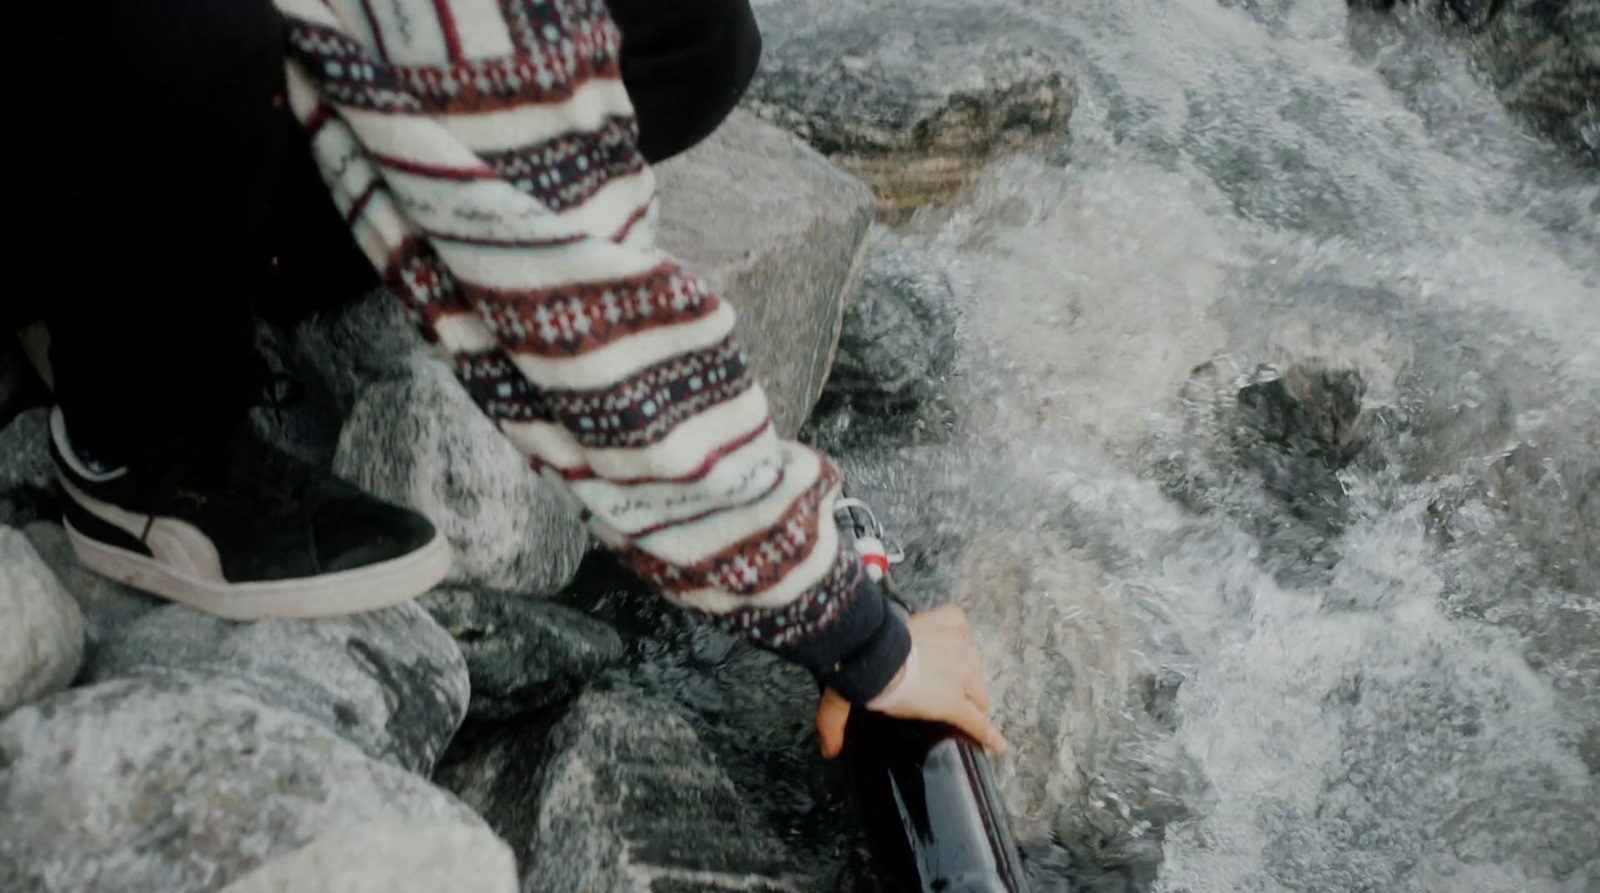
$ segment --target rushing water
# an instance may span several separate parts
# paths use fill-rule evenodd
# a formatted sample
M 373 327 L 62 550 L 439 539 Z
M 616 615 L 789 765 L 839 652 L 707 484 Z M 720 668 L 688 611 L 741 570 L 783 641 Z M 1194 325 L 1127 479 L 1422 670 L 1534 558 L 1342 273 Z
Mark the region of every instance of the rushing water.
M 947 269 L 961 294 L 963 358 L 951 391 L 956 430 L 944 441 L 844 455 L 854 481 L 912 548 L 903 576 L 916 592 L 947 594 L 968 608 L 992 676 L 996 712 L 1014 746 L 999 768 L 1037 888 L 1219 893 L 1596 893 L 1600 883 L 1600 185 L 1518 125 L 1425 16 L 1365 17 L 1332 0 L 1012 0 L 1039 40 L 1076 66 L 1082 91 L 1068 142 L 1053 155 L 1000 162 L 961 208 L 917 220 L 902 238 Z M 824 853 L 849 824 L 812 768 L 804 682 L 713 637 L 683 633 L 674 660 L 654 660 L 633 675 L 693 705 L 725 760 L 802 851 Z M 1237 397 L 1251 383 L 1258 394 L 1282 387 L 1321 408 L 1328 441 L 1308 455 L 1272 441 Z M 828 866 L 825 884 L 856 870 Z

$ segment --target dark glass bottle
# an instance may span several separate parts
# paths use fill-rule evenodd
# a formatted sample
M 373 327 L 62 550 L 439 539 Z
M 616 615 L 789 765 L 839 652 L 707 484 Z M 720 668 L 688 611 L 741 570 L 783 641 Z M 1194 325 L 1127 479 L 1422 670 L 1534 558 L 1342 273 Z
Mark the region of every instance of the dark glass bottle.
M 880 879 L 888 893 L 1027 893 L 1016 846 L 984 750 L 961 732 L 942 724 L 903 720 L 856 708 L 847 724 L 843 754 Z

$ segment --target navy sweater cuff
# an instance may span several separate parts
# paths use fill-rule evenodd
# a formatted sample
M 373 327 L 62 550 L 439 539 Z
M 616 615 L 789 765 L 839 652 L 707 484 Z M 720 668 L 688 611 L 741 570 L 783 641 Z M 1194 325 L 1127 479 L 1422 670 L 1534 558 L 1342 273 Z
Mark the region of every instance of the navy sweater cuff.
M 864 705 L 884 691 L 906 661 L 911 645 L 909 630 L 900 612 L 893 610 L 878 586 L 862 573 L 856 582 L 859 587 L 853 607 L 857 614 L 852 625 L 867 632 L 853 648 L 815 671 L 820 682 L 831 688 L 853 704 Z

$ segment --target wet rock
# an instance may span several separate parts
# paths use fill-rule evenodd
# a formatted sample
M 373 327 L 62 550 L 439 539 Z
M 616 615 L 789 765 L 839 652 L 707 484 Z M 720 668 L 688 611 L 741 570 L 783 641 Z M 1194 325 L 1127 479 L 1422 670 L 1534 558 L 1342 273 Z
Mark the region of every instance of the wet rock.
M 814 429 L 847 427 L 846 445 L 869 438 L 878 445 L 903 439 L 884 427 L 917 427 L 917 422 L 926 422 L 924 411 L 947 401 L 946 382 L 954 367 L 958 349 L 958 304 L 949 277 L 925 253 L 881 227 L 875 230 L 863 272 L 846 312 L 834 365 L 813 419 Z M 829 418 L 841 412 L 851 416 L 845 419 Z M 936 419 L 926 427 L 942 427 Z
M 496 590 L 539 595 L 556 592 L 570 580 L 589 543 L 574 500 L 554 485 L 539 477 L 524 458 L 480 411 L 444 364 L 426 356 L 408 359 L 404 378 L 366 385 L 342 432 L 333 470 L 371 493 L 422 512 L 443 532 L 455 550 L 455 565 L 447 582 Z
M 614 628 L 570 608 L 545 601 L 512 594 L 446 589 L 426 595 L 420 602 L 460 645 L 471 681 L 471 700 L 467 715 L 479 719 L 507 719 L 564 701 L 576 694 L 583 685 L 621 660 L 625 646 Z
M 374 822 L 440 823 L 483 831 L 483 822 L 459 801 L 415 775 L 367 756 L 316 721 L 259 702 L 230 688 L 172 678 L 118 680 L 73 690 L 14 713 L 0 725 L 0 843 L 0 889 L 83 893 L 201 893 L 218 889 L 262 865 L 335 833 L 349 835 Z
M 453 640 L 416 604 L 407 604 L 364 614 L 313 620 L 270 620 L 248 623 L 229 622 L 174 604 L 141 619 L 99 648 L 85 675 L 94 683 L 126 677 L 204 680 L 249 695 L 260 702 L 316 720 L 372 757 L 426 775 L 463 719 L 468 696 L 467 668 Z
M 85 622 L 85 662 L 90 661 L 99 644 L 152 611 L 170 603 L 158 597 L 138 591 L 88 570 L 78 560 L 61 524 L 39 521 L 25 527 L 26 536 L 78 605 Z
M 76 605 L 21 531 L 0 525 L 0 717 L 22 705 L 66 687 L 78 672 L 83 650 L 83 619 Z
M 523 868 L 525 889 L 598 893 L 665 893 L 692 890 L 792 891 L 806 889 L 783 845 L 762 828 L 691 728 L 666 705 L 622 695 L 590 692 L 580 697 L 559 721 L 535 723 L 490 737 L 440 768 L 438 780 L 478 811 L 511 844 Z
M 39 518 L 57 514 L 59 491 L 49 450 L 49 408 L 38 407 L 18 413 L 0 428 L 0 524 L 21 526 Z
M 518 893 L 516 863 L 508 847 L 487 829 L 462 824 L 407 822 L 374 822 L 326 834 L 306 846 L 260 866 L 227 886 L 220 893 L 469 893 Z
M 921 204 L 945 201 L 956 195 L 993 156 L 1060 135 L 1076 102 L 1075 84 L 1061 62 L 1033 42 L 1031 25 L 1019 14 L 990 5 L 899 0 L 866 4 L 816 1 L 762 5 L 757 11 L 764 38 L 763 62 L 746 105 L 768 120 L 794 132 L 876 187 L 883 216 L 895 220 Z
M 1422 5 L 1472 35 L 1467 45 L 1508 106 L 1524 114 L 1535 127 L 1592 161 L 1600 162 L 1600 55 L 1600 4 L 1593 0 L 1422 0 Z M 1350 0 L 1351 5 L 1388 10 L 1396 6 L 1396 0 Z
M 796 433 L 821 394 L 839 336 L 841 316 L 858 273 L 874 208 L 870 190 L 790 135 L 737 111 L 709 140 L 658 168 L 661 200 L 660 247 L 679 258 L 738 313 L 736 330 L 747 348 L 748 359 L 766 390 L 778 432 L 787 437 Z

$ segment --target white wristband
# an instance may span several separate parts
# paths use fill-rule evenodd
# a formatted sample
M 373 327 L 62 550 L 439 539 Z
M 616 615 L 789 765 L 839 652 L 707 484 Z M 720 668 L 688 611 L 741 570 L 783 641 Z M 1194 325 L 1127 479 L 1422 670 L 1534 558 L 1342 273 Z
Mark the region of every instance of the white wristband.
M 876 712 L 885 712 L 903 699 L 910 689 L 918 668 L 916 646 L 912 643 L 898 680 L 890 687 L 867 704 L 867 708 Z

